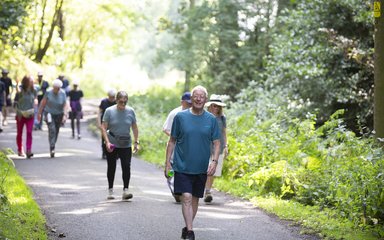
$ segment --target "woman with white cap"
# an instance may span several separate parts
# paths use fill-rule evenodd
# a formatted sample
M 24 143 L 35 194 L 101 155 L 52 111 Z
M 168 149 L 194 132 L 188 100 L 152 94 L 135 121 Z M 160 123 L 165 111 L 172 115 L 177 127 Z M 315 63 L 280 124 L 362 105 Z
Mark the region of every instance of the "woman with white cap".
M 210 98 L 209 102 L 206 103 L 206 108 L 207 106 L 209 112 L 215 116 L 218 123 L 221 134 L 220 143 L 220 154 L 219 156 L 215 174 L 207 177 L 205 189 L 205 194 L 204 201 L 208 203 L 212 201 L 213 199 L 211 192 L 211 188 L 213 184 L 214 177 L 221 176 L 222 172 L 223 161 L 228 153 L 227 143 L 226 130 L 226 118 L 223 113 L 223 109 L 226 105 L 222 100 L 219 95 L 212 94 Z M 213 147 L 212 152 L 213 154 Z
M 80 128 L 80 120 L 83 116 L 81 100 L 84 96 L 82 90 L 78 88 L 79 84 L 79 80 L 74 80 L 73 83 L 73 89 L 69 91 L 68 96 L 69 96 L 71 111 L 69 115 L 70 116 L 72 133 L 72 138 L 75 138 L 75 119 L 76 121 L 77 135 L 77 139 L 81 139 Z
M 45 120 L 47 124 L 48 128 L 48 136 L 50 147 L 50 155 L 52 159 L 55 155 L 55 146 L 59 132 L 59 130 L 63 123 L 65 123 L 67 117 L 68 105 L 66 99 L 66 95 L 63 89 L 61 89 L 63 82 L 59 79 L 55 79 L 52 84 L 53 88 L 51 90 L 47 91 L 42 100 L 39 107 L 38 116 L 38 121 L 40 121 L 44 110 Z

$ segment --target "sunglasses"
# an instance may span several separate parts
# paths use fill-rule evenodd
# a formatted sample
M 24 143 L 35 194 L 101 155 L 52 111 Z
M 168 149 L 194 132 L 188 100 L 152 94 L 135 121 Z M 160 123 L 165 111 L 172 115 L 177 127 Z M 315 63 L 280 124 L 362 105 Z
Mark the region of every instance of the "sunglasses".
M 128 101 L 120 100 L 116 102 L 119 104 L 121 104 L 126 105 Z

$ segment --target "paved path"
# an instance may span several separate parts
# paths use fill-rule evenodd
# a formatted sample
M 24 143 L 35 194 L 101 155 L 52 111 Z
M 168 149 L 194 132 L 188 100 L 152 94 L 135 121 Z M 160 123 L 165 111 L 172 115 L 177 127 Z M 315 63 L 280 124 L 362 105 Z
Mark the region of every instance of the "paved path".
M 129 201 L 121 201 L 122 188 L 121 169 L 119 164 L 115 180 L 115 188 L 118 196 L 118 200 L 106 201 L 107 182 L 106 175 L 106 161 L 101 159 L 100 141 L 91 133 L 86 130 L 86 120 L 82 124 L 82 140 L 71 139 L 70 127 L 68 123 L 61 130 L 56 148 L 56 158 L 49 158 L 47 130 L 33 132 L 33 151 L 36 155 L 31 159 L 24 159 L 15 155 L 11 156 L 15 163 L 18 170 L 32 189 L 36 199 L 47 219 L 50 239 L 100 239 L 161 240 L 180 239 L 183 222 L 180 204 L 175 203 L 169 192 L 162 170 L 135 157 L 132 160 L 132 173 L 130 189 L 134 197 Z M 260 240 L 303 239 L 317 239 L 312 236 L 302 236 L 298 234 L 299 229 L 266 214 L 249 203 L 222 193 L 215 192 L 213 205 L 206 205 L 201 201 L 199 211 L 194 224 L 196 239 L 214 240 L 219 239 L 237 240 L 248 239 Z M 15 141 L 15 121 L 11 120 L 0 135 L 0 148 L 9 147 L 17 152 Z

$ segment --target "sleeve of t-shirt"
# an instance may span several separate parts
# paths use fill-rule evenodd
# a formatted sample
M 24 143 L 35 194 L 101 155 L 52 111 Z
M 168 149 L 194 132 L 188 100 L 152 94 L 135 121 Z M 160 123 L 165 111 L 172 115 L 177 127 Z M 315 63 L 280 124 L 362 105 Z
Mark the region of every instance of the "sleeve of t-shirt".
M 172 125 L 171 132 L 171 136 L 176 139 L 179 134 L 180 130 L 180 119 L 178 114 L 176 114 L 173 120 Z
M 103 103 L 104 101 L 102 99 L 99 105 L 99 108 L 102 109 L 103 109 Z
M 219 129 L 218 123 L 216 119 L 217 118 L 213 118 L 212 122 L 213 126 L 212 131 L 212 141 L 220 139 L 221 135 L 221 133 Z
M 171 131 L 172 122 L 171 117 L 172 114 L 170 114 L 172 113 L 168 114 L 167 118 L 164 123 L 163 126 L 163 130 L 165 130 L 169 132 Z
M 136 117 L 136 115 L 134 109 L 133 108 L 131 109 L 133 118 L 132 123 L 136 123 L 137 122 Z
M 109 122 L 111 115 L 110 117 L 110 113 L 109 109 L 106 109 L 106 110 L 103 117 L 102 122 Z

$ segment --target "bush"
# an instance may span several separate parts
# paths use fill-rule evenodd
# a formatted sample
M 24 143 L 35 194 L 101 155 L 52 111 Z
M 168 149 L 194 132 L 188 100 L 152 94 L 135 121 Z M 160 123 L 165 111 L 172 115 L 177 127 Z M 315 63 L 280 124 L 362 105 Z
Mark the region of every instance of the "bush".
M 357 226 L 384 224 L 384 153 L 381 147 L 376 144 L 374 138 L 361 138 L 345 128 L 341 119 L 343 111 L 336 112 L 322 127 L 316 128 L 314 115 L 309 115 L 307 119 L 302 120 L 289 117 L 289 112 L 280 107 L 274 107 L 265 113 L 259 119 L 267 119 L 263 121 L 257 121 L 259 116 L 257 111 L 251 110 L 239 117 L 228 117 L 228 138 L 231 152 L 224 166 L 225 177 L 231 181 L 235 181 L 241 177 L 258 196 L 267 196 L 271 195 L 286 199 L 292 199 L 304 204 L 313 205 L 335 209 L 343 216 L 351 220 Z

